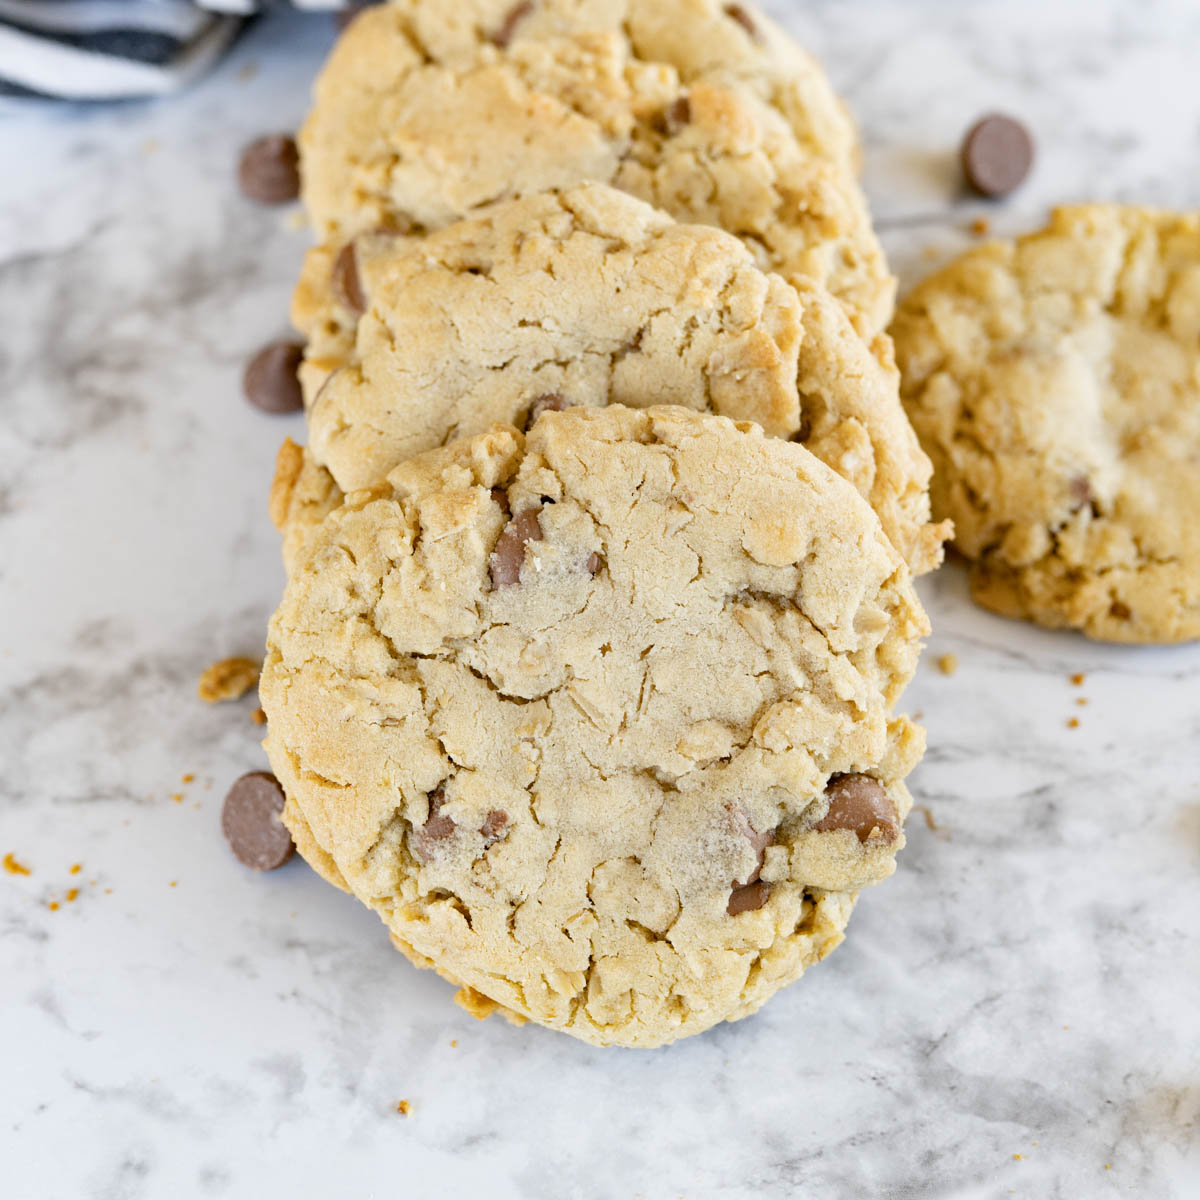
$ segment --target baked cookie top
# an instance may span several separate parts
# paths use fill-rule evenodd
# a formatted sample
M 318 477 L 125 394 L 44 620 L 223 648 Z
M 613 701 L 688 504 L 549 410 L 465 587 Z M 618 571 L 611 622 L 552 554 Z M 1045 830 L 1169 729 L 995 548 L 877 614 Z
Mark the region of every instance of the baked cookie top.
M 605 4 L 589 0 L 475 0 L 453 4 L 408 0 L 365 9 L 346 30 L 317 81 L 314 108 L 300 135 L 304 200 L 328 258 L 355 235 L 382 229 L 418 234 L 442 227 L 498 199 L 596 179 L 626 190 L 684 220 L 716 225 L 740 235 L 763 267 L 825 283 L 869 338 L 882 331 L 891 313 L 895 289 L 851 165 L 856 149 L 853 127 L 816 63 L 771 23 L 745 6 L 723 6 L 704 0 L 630 0 Z M 325 287 L 297 298 L 297 316 L 303 326 L 339 319 Z
M 311 343 L 302 373 L 313 399 L 309 414 L 311 451 L 345 491 L 373 485 L 404 458 L 501 421 L 522 425 L 545 406 L 674 403 L 758 423 L 772 436 L 798 440 L 842 475 L 871 503 L 892 540 L 916 573 L 937 565 L 944 531 L 928 525 L 929 466 L 900 405 L 897 372 L 874 356 L 824 289 L 802 280 L 796 289 L 759 270 L 740 241 L 712 227 L 677 225 L 659 210 L 604 185 L 589 184 L 506 202 L 422 239 L 362 238 L 350 264 L 364 311 L 343 350 Z
M 1101 640 L 1168 643 L 1200 637 L 1200 253 L 1200 218 L 1135 207 L 1088 205 L 1060 208 L 1042 233 L 976 249 L 920 285 L 901 305 L 893 328 L 908 412 L 934 465 L 934 511 L 955 522 L 957 545 L 973 563 L 973 593 L 984 606 L 1053 627 L 1070 626 Z
M 272 623 L 261 685 L 271 763 L 290 800 L 285 818 L 319 869 L 377 911 L 405 951 L 517 1014 L 601 1044 L 656 1045 L 750 1012 L 838 942 L 855 891 L 890 874 L 911 802 L 902 780 L 921 752 L 920 730 L 890 712 L 913 670 L 926 622 L 905 567 L 860 496 L 802 447 L 765 437 L 760 428 L 678 408 L 611 408 L 545 412 L 526 435 L 505 425 L 404 462 L 381 487 L 351 494 L 306 540 Z

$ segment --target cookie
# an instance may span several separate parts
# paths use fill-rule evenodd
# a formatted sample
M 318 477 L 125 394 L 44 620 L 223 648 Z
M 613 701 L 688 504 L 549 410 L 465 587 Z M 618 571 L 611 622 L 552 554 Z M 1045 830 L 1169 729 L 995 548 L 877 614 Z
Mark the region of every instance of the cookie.
M 359 16 L 337 45 L 317 82 L 313 109 L 300 136 L 304 200 L 321 243 L 317 259 L 334 261 L 348 240 L 380 230 L 419 235 L 442 227 L 500 199 L 596 179 L 626 190 L 683 220 L 720 226 L 740 236 L 764 268 L 826 284 L 868 339 L 880 333 L 891 314 L 895 289 L 851 164 L 856 150 L 853 128 L 816 63 L 749 6 L 723 6 L 704 0 L 544 0 L 526 5 L 508 33 L 500 36 L 514 7 L 506 0 L 478 0 L 452 5 L 410 0 L 378 7 Z M 320 287 L 299 290 L 294 308 L 301 329 L 335 325 L 347 316 L 322 269 L 310 273 Z
M 857 487 L 879 515 L 886 531 L 916 573 L 937 565 L 945 531 L 929 524 L 927 489 L 930 469 L 900 405 L 897 372 L 875 358 L 823 287 L 800 280 L 796 289 L 759 270 L 740 241 L 710 226 L 678 225 L 662 212 L 605 185 L 589 184 L 509 201 L 422 239 L 365 238 L 354 271 L 363 306 L 353 346 L 310 348 L 304 369 L 307 386 L 317 392 L 309 412 L 311 449 L 344 491 L 371 486 L 402 460 L 458 435 L 478 434 L 498 420 L 524 426 L 536 405 L 676 404 L 758 423 L 772 436 L 799 440 Z
M 379 914 L 406 955 L 462 985 L 474 1010 L 501 1009 L 599 1044 L 654 1046 L 749 1013 L 838 944 L 858 890 L 891 874 L 911 801 L 903 780 L 923 749 L 920 730 L 892 712 L 928 628 L 906 568 L 858 493 L 801 446 L 766 437 L 759 427 L 677 408 L 615 407 L 544 412 L 527 435 L 507 425 L 406 460 L 379 487 L 354 492 L 313 531 L 298 557 L 271 627 L 261 687 L 272 767 L 288 795 L 284 817 L 302 854 Z
M 934 466 L 934 510 L 954 520 L 957 547 L 971 560 L 972 592 L 979 603 L 999 613 L 1118 642 L 1176 642 L 1200 637 L 1200 309 L 1200 218 L 1134 207 L 1088 205 L 1060 208 L 1042 233 L 978 248 L 919 286 L 902 304 L 893 329 L 908 411 Z

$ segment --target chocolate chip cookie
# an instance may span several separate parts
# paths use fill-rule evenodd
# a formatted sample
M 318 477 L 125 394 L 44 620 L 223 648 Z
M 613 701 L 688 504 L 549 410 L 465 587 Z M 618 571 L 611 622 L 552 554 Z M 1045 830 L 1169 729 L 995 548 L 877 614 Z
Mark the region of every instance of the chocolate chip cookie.
M 938 563 L 944 530 L 929 524 L 927 489 L 930 469 L 900 405 L 897 372 L 876 358 L 823 287 L 799 279 L 795 288 L 759 270 L 743 243 L 714 227 L 676 224 L 659 210 L 605 185 L 589 184 L 493 205 L 486 212 L 419 239 L 359 238 L 353 268 L 360 310 L 347 338 L 336 346 L 315 327 L 302 374 L 313 397 L 309 410 L 311 451 L 344 491 L 373 485 L 404 458 L 501 421 L 525 426 L 542 406 L 673 403 L 758 423 L 772 436 L 797 440 L 850 481 L 873 506 L 888 535 L 916 573 Z
M 901 305 L 893 328 L 907 409 L 934 466 L 934 512 L 954 519 L 957 546 L 972 562 L 972 589 L 977 602 L 997 612 L 1120 642 L 1176 642 L 1200 637 L 1200 321 L 1200 217 L 1132 207 L 1089 204 L 1056 210 L 1048 229 L 1028 237 L 978 248 L 919 286 Z
M 476 0 L 450 5 L 423 0 L 400 0 L 360 14 L 335 48 L 316 85 L 314 108 L 300 136 L 304 200 L 322 244 L 317 257 L 330 264 L 356 235 L 382 230 L 419 234 L 440 228 L 498 199 L 598 179 L 630 192 L 683 220 L 716 225 L 740 236 L 764 268 L 826 284 L 868 339 L 880 333 L 890 316 L 895 290 L 853 170 L 857 147 L 853 126 L 815 61 L 749 5 L 724 5 L 707 0 L 538 0 L 514 6 L 509 0 Z M 331 290 L 324 266 L 295 299 L 300 324 L 335 326 L 347 317 L 346 298 Z
M 747 1014 L 839 944 L 858 890 L 891 874 L 911 801 L 903 781 L 922 751 L 921 731 L 892 711 L 928 628 L 905 566 L 858 493 L 801 446 L 766 437 L 759 427 L 674 407 L 615 407 L 545 410 L 527 435 L 507 425 L 406 460 L 378 487 L 354 492 L 314 530 L 299 553 L 271 629 L 261 688 L 272 766 L 288 796 L 283 818 L 312 865 L 378 912 L 405 954 L 460 984 L 473 1011 L 503 1010 L 599 1044 L 655 1046 Z

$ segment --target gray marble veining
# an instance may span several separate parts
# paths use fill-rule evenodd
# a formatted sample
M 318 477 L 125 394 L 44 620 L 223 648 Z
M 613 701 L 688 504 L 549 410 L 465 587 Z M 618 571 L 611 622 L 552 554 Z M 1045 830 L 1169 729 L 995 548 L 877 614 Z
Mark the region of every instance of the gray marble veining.
M 225 851 L 218 828 L 219 798 L 237 773 L 264 765 L 251 699 L 210 710 L 194 698 L 195 677 L 212 658 L 257 651 L 283 578 L 264 500 L 275 447 L 300 421 L 263 417 L 239 399 L 239 370 L 255 346 L 281 331 L 304 237 L 282 215 L 243 204 L 231 183 L 237 147 L 265 129 L 295 127 L 332 32 L 328 19 L 272 12 L 210 80 L 169 101 L 98 106 L 14 105 L 0 110 L 0 145 L 9 168 L 0 203 L 0 841 L 31 873 L 0 876 L 0 1189 L 14 1200 L 291 1196 L 686 1197 L 1188 1197 L 1200 1195 L 1200 941 L 1200 647 L 1122 650 L 1006 622 L 971 607 L 956 565 L 923 585 L 936 633 L 906 702 L 928 725 L 930 752 L 912 781 L 919 800 L 897 877 L 862 898 L 845 947 L 753 1018 L 656 1053 L 602 1052 L 543 1031 L 473 1021 L 449 1003 L 450 987 L 398 959 L 374 918 L 296 863 L 266 878 L 251 877 Z M 1111 198 L 1200 206 L 1200 8 L 1187 2 L 776 2 L 770 5 L 826 62 L 864 128 L 866 182 L 891 259 L 907 284 L 971 241 L 970 220 L 985 214 L 999 233 L 1034 227 L 1059 199 Z M 1030 184 L 1004 206 L 962 196 L 953 159 L 961 130 L 991 107 L 1024 115 L 1041 148 Z M 947 678 L 932 661 L 950 651 L 961 665 Z

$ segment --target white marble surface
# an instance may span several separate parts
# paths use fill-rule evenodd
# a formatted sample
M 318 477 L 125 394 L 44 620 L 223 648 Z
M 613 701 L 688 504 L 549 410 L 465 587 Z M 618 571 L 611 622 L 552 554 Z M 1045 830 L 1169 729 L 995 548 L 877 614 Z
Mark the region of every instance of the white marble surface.
M 307 84 L 331 37 L 329 19 L 274 13 L 212 78 L 174 100 L 83 109 L 28 104 L 0 112 L 0 396 L 0 845 L 33 869 L 28 878 L 0 873 L 0 1193 L 11 1200 L 298 1196 L 677 1197 L 1192 1197 L 1200 1195 L 1200 950 L 1200 649 L 1112 649 L 1002 621 L 971 608 L 956 566 L 923 587 L 937 630 L 907 703 L 925 716 L 931 749 L 913 784 L 939 829 L 914 816 L 898 876 L 862 899 L 844 948 L 754 1018 L 659 1052 L 601 1052 L 548 1032 L 473 1021 L 450 1003 L 451 988 L 395 956 L 374 918 L 296 863 L 260 879 L 233 862 L 218 833 L 219 800 L 233 776 L 264 764 L 250 699 L 210 710 L 194 699 L 195 676 L 214 657 L 257 652 L 282 576 L 263 502 L 275 445 L 300 422 L 258 415 L 239 399 L 239 370 L 249 351 L 280 330 L 303 239 L 282 216 L 243 204 L 230 182 L 236 148 L 263 129 L 294 127 L 305 108 Z M 773 5 L 826 60 L 865 128 L 867 185 L 896 265 L 907 281 L 967 241 L 966 223 L 983 210 L 1002 231 L 1034 226 L 1056 199 L 1091 197 L 1200 205 L 1200 10 L 1193 3 L 857 0 L 793 5 Z M 994 106 L 1025 115 L 1042 148 L 1030 186 L 998 210 L 960 197 L 953 155 L 962 128 Z M 952 678 L 932 668 L 945 651 L 962 663 Z

